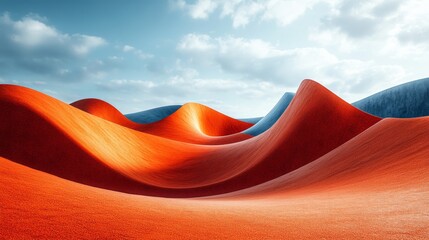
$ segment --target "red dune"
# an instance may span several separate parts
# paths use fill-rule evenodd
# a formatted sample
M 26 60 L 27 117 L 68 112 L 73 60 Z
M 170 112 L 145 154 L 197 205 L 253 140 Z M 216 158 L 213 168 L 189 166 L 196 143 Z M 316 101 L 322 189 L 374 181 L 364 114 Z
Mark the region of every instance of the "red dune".
M 242 190 L 216 197 L 251 198 L 281 197 L 285 195 L 300 194 L 307 192 L 317 193 L 337 191 L 353 192 L 358 190 L 364 192 L 391 191 L 399 191 L 405 189 L 424 192 L 429 195 L 429 117 L 411 119 L 384 119 L 349 141 L 314 161 L 294 171 L 263 184 Z M 429 200 L 425 203 L 429 204 Z
M 208 144 L 223 144 L 241 141 L 253 137 L 244 133 L 240 133 L 253 125 L 253 124 L 245 122 L 232 118 L 203 105 L 195 103 L 187 103 L 181 107 L 175 112 L 169 116 L 157 122 L 145 125 L 145 126 L 139 129 L 142 131 L 166 138 L 193 143 Z
M 5 86 L 1 89 L 6 100 L 2 102 L 3 112 L 11 112 L 21 115 L 4 118 L 1 125 L 7 127 L 4 131 L 7 136 L 7 144 L 11 145 L 0 149 L 3 156 L 36 165 L 46 169 L 50 172 L 61 176 L 59 169 L 67 169 L 67 174 L 75 180 L 83 182 L 87 181 L 81 170 L 92 171 L 87 163 L 77 165 L 75 152 L 87 152 L 87 162 L 94 162 L 104 164 L 118 172 L 142 183 L 162 188 L 180 188 L 184 196 L 198 196 L 223 193 L 244 188 L 267 181 L 296 169 L 314 160 L 348 140 L 379 120 L 379 119 L 364 113 L 343 101 L 320 85 L 312 81 L 304 81 L 288 109 L 272 128 L 259 136 L 232 144 L 211 146 L 207 145 L 195 145 L 170 140 L 141 132 L 134 131 L 124 127 L 84 113 L 50 97 L 25 88 L 10 86 Z M 70 144 L 61 144 L 52 149 L 52 139 L 62 139 Z M 28 123 L 17 124 L 21 129 L 15 130 L 16 117 Z M 35 118 L 48 119 L 45 123 L 26 120 Z M 29 137 L 24 134 L 16 134 L 17 130 L 38 135 Z M 20 146 L 19 157 L 13 156 L 18 143 Z M 47 137 L 47 133 L 64 136 Z M 36 148 L 32 144 L 36 139 L 39 144 Z M 48 129 L 38 132 L 44 124 Z M 41 161 L 33 155 L 38 151 Z M 23 96 L 33 101 L 26 103 Z M 55 165 L 73 165 L 73 167 L 57 166 Z M 317 143 L 316 147 L 307 143 Z M 72 150 L 70 145 L 80 150 Z M 22 143 L 29 140 L 28 146 Z M 172 114 L 173 120 L 178 115 Z M 176 113 L 183 115 L 179 109 Z M 170 195 L 172 191 L 165 191 Z
M 352 239 L 356 238 L 369 239 L 426 239 L 429 235 L 427 210 L 429 206 L 429 164 L 427 160 L 428 141 L 427 136 L 429 117 L 416 124 L 414 119 L 407 123 L 391 122 L 390 127 L 394 128 L 401 127 L 401 131 L 416 130 L 424 125 L 426 130 L 425 135 L 420 131 L 409 138 L 401 140 L 396 137 L 388 143 L 405 144 L 419 148 L 408 147 L 403 151 L 388 147 L 379 156 L 371 157 L 362 152 L 356 157 L 350 154 L 345 154 L 347 158 L 341 158 L 346 164 L 337 163 L 334 155 L 317 160 L 318 164 L 307 169 L 312 171 L 313 175 L 303 173 L 295 175 L 294 180 L 302 183 L 292 189 L 288 190 L 289 183 L 284 180 L 265 184 L 265 194 L 259 189 L 256 196 L 248 193 L 223 199 L 167 199 L 125 194 L 91 187 L 64 180 L 17 164 L 5 159 L 0 158 L 0 186 L 2 190 L 0 201 L 4 221 L 0 226 L 0 231 L 5 238 L 19 238 L 23 236 L 43 238 L 135 238 L 158 239 L 163 238 L 186 239 L 216 239 L 220 238 L 239 239 Z M 339 172 L 341 176 L 334 175 L 332 181 L 307 184 L 320 178 L 317 171 L 330 172 L 323 167 L 333 167 L 335 173 Z M 390 135 L 391 129 L 377 133 L 384 124 L 384 120 L 374 127 L 369 135 L 378 135 L 377 144 Z M 362 156 L 367 156 L 352 168 L 353 177 L 347 178 L 347 165 Z M 365 144 L 366 136 L 352 142 L 359 145 L 358 149 L 366 149 Z M 423 147 L 427 150 L 422 154 L 416 152 Z M 387 161 L 383 160 L 383 156 L 390 156 Z M 371 177 L 365 178 L 368 172 Z M 286 187 L 281 189 L 283 183 Z
M 429 237 L 427 209 L 429 205 L 429 117 L 413 119 L 380 119 L 356 109 L 314 81 L 305 80 L 290 105 L 276 123 L 267 131 L 255 137 L 240 133 L 252 125 L 234 119 L 199 104 L 187 104 L 165 119 L 151 124 L 137 124 L 128 120 L 110 104 L 96 99 L 81 100 L 70 105 L 30 89 L 11 85 L 0 85 L 0 111 L 7 114 L 0 116 L 0 191 L 1 217 L 0 232 L 7 238 L 175 238 L 213 239 L 217 238 L 250 239 L 327 238 L 344 239 L 357 238 L 396 239 Z
M 160 121 L 149 124 L 138 124 L 129 120 L 113 106 L 106 102 L 98 99 L 82 99 L 71 104 L 71 105 L 91 114 L 104 119 L 132 129 L 184 142 L 203 144 L 223 144 L 240 141 L 253 137 L 247 134 L 240 133 L 254 124 L 245 122 L 232 118 L 203 105 L 195 103 L 189 103 L 182 106 L 174 113 L 168 117 Z
M 87 98 L 89 99 L 84 99 L 76 101 L 70 104 L 71 105 L 81 110 L 91 114 L 109 121 L 115 123 L 134 129 L 139 127 L 139 125 L 129 120 L 118 110 L 110 104 L 102 100 L 93 98 Z

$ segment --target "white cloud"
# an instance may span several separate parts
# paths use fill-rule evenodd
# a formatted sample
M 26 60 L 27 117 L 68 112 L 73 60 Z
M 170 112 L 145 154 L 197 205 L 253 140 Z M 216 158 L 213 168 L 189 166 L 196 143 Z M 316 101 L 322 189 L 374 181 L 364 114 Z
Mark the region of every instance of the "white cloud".
M 217 7 L 217 5 L 215 1 L 207 0 L 198 0 L 194 5 L 190 5 L 189 8 L 190 8 L 189 11 L 192 18 L 199 19 L 206 19 L 211 12 Z
M 145 53 L 141 50 L 129 45 L 125 45 L 122 47 L 122 51 L 126 53 L 131 53 L 142 59 L 146 59 L 153 58 L 153 56 L 154 55 Z
M 74 52 L 79 55 L 85 55 L 87 54 L 95 48 L 103 45 L 106 43 L 105 40 L 99 37 L 82 35 L 78 34 L 75 34 L 70 37 L 74 40 L 70 40 L 74 42 L 75 43 L 71 44 L 71 45 Z
M 332 31 L 337 31 L 351 38 L 359 39 L 371 36 L 379 32 L 384 30 L 382 27 L 384 23 L 394 19 L 394 14 L 399 8 L 400 2 L 396 0 L 364 0 L 360 1 L 344 0 L 331 5 L 331 13 L 326 16 L 322 19 L 322 28 Z
M 56 80 L 81 80 L 92 76 L 85 74 L 85 68 L 91 68 L 91 66 L 83 66 L 89 61 L 79 61 L 77 65 L 73 60 L 80 59 L 87 56 L 95 49 L 106 44 L 106 41 L 101 37 L 78 34 L 71 34 L 63 33 L 51 26 L 43 22 L 43 18 L 33 15 L 29 15 L 19 20 L 12 20 L 8 14 L 4 14 L 0 16 L 0 67 L 5 74 L 16 75 L 16 72 L 29 72 L 44 76 Z M 95 73 L 90 74 L 95 76 Z
M 207 35 L 190 34 L 184 37 L 178 44 L 178 50 L 184 54 L 194 59 L 196 64 L 208 61 L 218 66 L 225 72 L 238 74 L 245 78 L 250 80 L 255 79 L 259 81 L 267 81 L 290 86 L 294 85 L 303 79 L 311 76 L 307 75 L 317 71 L 322 67 L 337 61 L 336 57 L 324 49 L 320 48 L 306 48 L 282 49 L 267 42 L 257 39 L 249 39 L 229 37 L 212 38 Z M 195 39 L 204 39 L 204 45 L 210 46 L 210 48 L 201 48 L 201 42 L 192 41 Z
M 192 86 L 192 91 L 199 90 L 197 91 L 211 92 L 222 91 L 220 92 L 229 91 L 238 92 L 248 88 L 250 85 L 242 81 L 232 79 L 210 78 L 206 79 L 200 78 L 188 78 L 178 75 L 176 75 L 169 79 L 165 84 L 177 88 L 184 88 L 181 90 L 185 90 Z
M 273 20 L 283 26 L 287 25 L 291 23 L 302 15 L 309 9 L 313 7 L 317 2 L 313 0 L 289 1 L 275 0 L 271 0 L 267 2 L 266 9 L 262 16 L 262 19 L 269 20 Z
M 182 0 L 177 0 L 171 3 L 174 9 L 175 8 L 182 10 L 184 10 L 194 19 L 206 19 L 218 6 L 219 1 L 205 0 L 198 0 L 194 3 L 189 5 L 186 1 Z
M 212 38 L 208 35 L 202 34 L 189 34 L 183 37 L 183 38 L 178 45 L 178 49 L 182 51 L 197 52 L 204 52 L 215 48 L 215 46 L 212 42 Z
M 258 2 L 249 2 L 247 3 L 239 3 L 241 4 L 235 6 L 231 11 L 224 11 L 222 16 L 228 16 L 231 18 L 233 25 L 234 28 L 240 27 L 244 27 L 258 15 L 262 13 L 264 11 L 265 7 L 264 3 Z M 230 13 L 225 13 L 228 12 Z
M 123 47 L 123 51 L 126 52 L 134 51 L 135 49 L 135 48 L 129 45 L 124 45 Z
M 156 85 L 154 82 L 145 80 L 120 79 L 112 79 L 114 80 L 104 81 L 98 81 L 96 85 L 102 89 L 112 91 L 123 91 L 127 92 L 132 91 L 146 91 L 151 89 L 152 88 L 156 87 Z
M 396 65 L 378 65 L 373 61 L 364 61 L 353 59 L 345 59 L 337 62 L 322 69 L 323 76 L 327 84 L 327 87 L 336 92 L 350 95 L 355 94 L 359 97 L 363 97 L 366 93 L 368 96 L 368 92 L 372 92 L 383 89 L 383 86 L 387 84 L 394 85 L 399 83 L 404 78 L 405 74 L 403 67 Z M 357 100 L 358 98 L 352 99 Z
M 182 38 L 178 45 L 178 50 L 184 55 L 191 59 L 194 66 L 208 61 L 223 70 L 224 74 L 236 74 L 238 79 L 246 79 L 245 83 L 256 88 L 255 84 L 268 83 L 279 88 L 296 87 L 304 78 L 311 78 L 317 80 L 343 95 L 357 96 L 365 91 L 369 91 L 380 88 L 379 83 L 392 85 L 401 81 L 405 76 L 405 69 L 399 65 L 378 63 L 374 61 L 364 61 L 353 58 L 339 58 L 324 48 L 297 48 L 285 49 L 259 39 L 249 39 L 229 37 L 221 37 L 213 38 L 207 35 L 191 34 Z M 187 41 L 191 39 L 200 39 L 204 39 L 204 44 L 212 47 L 208 48 L 201 48 L 199 43 L 193 48 L 195 41 Z M 239 88 L 249 90 L 250 88 L 243 85 L 235 85 Z M 193 82 L 194 86 L 200 83 Z
M 427 40 L 429 39 L 429 25 L 425 26 L 421 25 L 416 25 L 418 26 L 412 26 L 402 31 L 398 34 L 398 40 L 401 42 L 406 44 L 409 43 L 420 45 L 421 44 L 427 44 Z
M 285 26 L 291 23 L 304 14 L 307 10 L 312 8 L 316 3 L 326 1 L 324 0 L 269 0 L 265 1 L 253 0 L 199 0 L 194 4 L 190 4 L 183 0 L 179 0 L 174 3 L 176 7 L 187 12 L 189 16 L 195 19 L 205 19 L 218 9 L 220 17 L 231 17 L 233 27 L 243 27 L 253 21 L 273 21 L 282 26 Z
M 53 27 L 46 24 L 37 19 L 32 18 L 28 16 L 16 21 L 11 19 L 8 14 L 5 14 L 0 17 L 1 34 L 3 35 L 3 40 L 6 44 L 13 45 L 7 47 L 19 47 L 32 50 L 33 51 L 41 51 L 45 49 L 46 53 L 53 52 L 57 52 L 57 54 L 82 56 L 85 55 L 94 49 L 107 43 L 103 38 L 79 34 L 72 34 L 72 35 L 61 33 Z
M 25 18 L 19 21 L 14 22 L 10 19 L 8 15 L 3 15 L 1 20 L 3 25 L 6 25 L 6 27 L 10 27 L 12 31 L 11 39 L 15 42 L 22 45 L 22 46 L 33 47 L 43 44 L 47 41 L 54 41 L 57 39 L 61 38 L 61 35 L 57 33 L 55 29 L 46 25 L 40 21 L 29 18 Z
M 428 49 L 429 42 L 425 40 L 429 37 L 429 25 L 426 20 L 429 6 L 429 2 L 421 0 L 410 0 L 406 1 L 392 0 L 366 0 L 362 1 L 344 0 L 331 3 L 331 11 L 321 19 L 320 26 L 310 34 L 309 39 L 325 46 L 338 47 L 344 52 L 360 51 L 364 49 L 380 54 L 390 55 L 388 57 L 404 57 L 408 55 L 415 55 Z

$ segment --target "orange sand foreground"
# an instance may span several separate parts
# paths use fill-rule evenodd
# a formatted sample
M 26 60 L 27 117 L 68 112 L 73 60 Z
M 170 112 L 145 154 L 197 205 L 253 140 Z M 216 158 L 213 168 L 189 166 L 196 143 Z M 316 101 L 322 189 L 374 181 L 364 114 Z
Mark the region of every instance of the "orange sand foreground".
M 36 238 L 75 238 L 196 239 L 310 239 L 429 239 L 429 117 L 408 119 L 378 118 L 354 108 L 314 81 L 306 80 L 301 85 L 293 101 L 277 122 L 267 131 L 255 137 L 242 133 L 250 124 L 229 117 L 207 107 L 194 103 L 186 104 L 167 118 L 153 124 L 139 124 L 131 122 L 112 106 L 100 100 L 93 99 L 81 100 L 70 105 L 30 89 L 9 85 L 0 85 L 0 156 L 0 238 L 9 239 Z

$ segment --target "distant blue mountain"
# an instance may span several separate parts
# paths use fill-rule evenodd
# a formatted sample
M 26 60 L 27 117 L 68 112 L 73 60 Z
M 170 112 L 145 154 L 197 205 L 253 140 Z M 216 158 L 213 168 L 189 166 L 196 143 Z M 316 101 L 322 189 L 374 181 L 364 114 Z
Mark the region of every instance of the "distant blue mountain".
M 370 114 L 384 118 L 386 117 L 405 118 L 428 116 L 429 114 L 429 78 L 425 78 L 423 79 L 417 80 L 403 84 L 384 90 L 354 103 L 352 105 Z
M 248 129 L 243 132 L 250 135 L 256 136 L 264 132 L 272 126 L 278 119 L 289 105 L 293 98 L 295 94 L 293 93 L 286 92 L 282 97 L 266 116 L 261 119 L 254 125 Z
M 256 117 L 252 118 L 247 118 L 237 119 L 241 121 L 250 123 L 255 124 L 263 118 L 264 117 Z
M 146 124 L 156 122 L 170 115 L 176 111 L 182 106 L 180 105 L 168 105 L 170 106 L 165 106 L 151 109 L 139 112 L 124 115 L 127 117 L 127 118 L 134 122 Z

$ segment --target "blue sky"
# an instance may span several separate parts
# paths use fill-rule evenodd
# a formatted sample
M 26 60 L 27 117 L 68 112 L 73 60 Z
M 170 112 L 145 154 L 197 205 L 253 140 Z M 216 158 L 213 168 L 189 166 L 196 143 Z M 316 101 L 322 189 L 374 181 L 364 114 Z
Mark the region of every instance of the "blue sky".
M 11 83 L 31 87 L 69 103 L 79 99 L 91 97 L 100 98 L 111 103 L 124 113 L 128 113 L 165 105 L 198 102 L 209 106 L 234 117 L 249 117 L 265 115 L 285 91 L 295 91 L 303 79 L 311 78 L 326 86 L 338 95 L 351 102 L 394 85 L 428 76 L 429 23 L 426 19 L 426 11 L 429 7 L 429 2 L 422 0 L 366 0 L 360 1 L 344 0 L 273 0 L 259 1 L 255 0 L 141 1 L 108 1 L 0 0 L 0 83 Z

